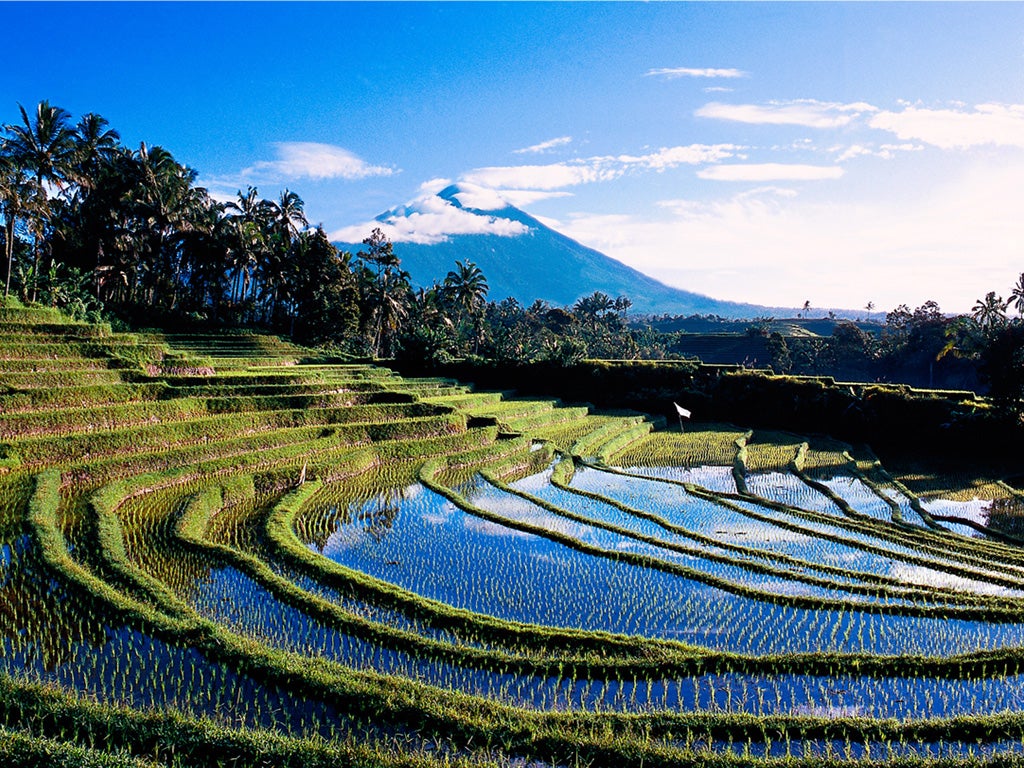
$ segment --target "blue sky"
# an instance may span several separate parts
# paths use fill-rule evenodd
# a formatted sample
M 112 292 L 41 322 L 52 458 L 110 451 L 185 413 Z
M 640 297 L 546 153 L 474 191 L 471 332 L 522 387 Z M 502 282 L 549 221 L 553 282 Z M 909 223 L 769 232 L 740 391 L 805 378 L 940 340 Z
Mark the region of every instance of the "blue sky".
M 301 193 L 311 219 L 342 238 L 365 231 L 376 214 L 411 201 L 417 215 L 393 222 L 398 255 L 402 238 L 429 241 L 460 230 L 518 234 L 498 217 L 469 219 L 428 197 L 448 180 L 472 184 L 483 207 L 500 195 L 565 233 L 673 285 L 721 298 L 775 305 L 889 308 L 936 299 L 946 311 L 965 311 L 989 289 L 1005 296 L 1024 268 L 1024 4 L 1016 3 L 543 3 L 240 3 L 4 3 L 6 59 L 0 82 L 0 122 L 17 119 L 17 105 L 47 99 L 78 115 L 91 110 L 106 116 L 128 145 L 159 144 L 199 171 L 202 182 L 221 197 L 253 183 L 268 198 L 287 187 Z

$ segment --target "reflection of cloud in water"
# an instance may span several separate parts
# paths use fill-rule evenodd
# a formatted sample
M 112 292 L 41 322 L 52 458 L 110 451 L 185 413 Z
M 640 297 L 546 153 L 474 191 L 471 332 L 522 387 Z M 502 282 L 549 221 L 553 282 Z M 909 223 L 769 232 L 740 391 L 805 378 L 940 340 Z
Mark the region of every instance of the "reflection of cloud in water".
M 750 579 L 741 581 L 743 586 L 767 593 L 791 596 L 812 596 L 821 594 L 822 588 L 795 581 L 765 580 Z
M 438 526 L 446 524 L 450 522 L 453 515 L 457 510 L 457 507 L 451 502 L 446 500 L 434 509 L 421 513 L 420 519 L 427 524 Z
M 871 553 L 850 551 L 843 552 L 827 551 L 821 559 L 833 563 L 852 564 L 861 562 L 867 559 L 872 560 L 881 556 L 872 556 Z
M 962 592 L 1019 597 L 1024 596 L 1024 592 L 984 582 L 973 580 L 947 573 L 905 563 L 895 562 L 890 570 L 890 575 L 902 581 L 918 585 L 949 588 Z
M 976 498 L 970 501 L 954 501 L 943 499 L 936 499 L 921 502 L 923 507 L 932 515 L 961 517 L 982 525 L 988 525 L 989 521 L 991 501 Z
M 475 503 L 488 511 L 513 521 L 521 522 L 581 540 L 592 538 L 594 531 L 591 527 L 555 515 L 514 496 L 501 495 L 474 499 Z
M 668 479 L 680 482 L 687 482 L 717 491 L 736 491 L 731 467 L 719 466 L 701 466 L 693 467 L 663 466 L 654 467 L 640 466 L 624 467 L 624 471 L 644 476 Z
M 709 626 L 697 627 L 681 628 L 673 630 L 667 630 L 663 633 L 668 636 L 685 637 L 726 637 L 729 633 L 729 629 L 725 627 L 707 625 Z
M 564 562 L 564 559 L 556 556 L 550 553 L 536 552 L 530 553 L 530 558 L 544 563 L 557 564 Z
M 713 530 L 715 538 L 719 540 L 753 544 L 766 541 L 776 543 L 812 543 L 814 539 L 804 534 L 766 524 L 751 521 L 747 523 L 741 522 L 716 525 Z
M 517 530 L 489 521 L 467 515 L 464 521 L 464 526 L 467 530 L 489 536 L 525 538 L 530 538 L 532 534 Z
M 358 548 L 371 538 L 370 534 L 364 529 L 353 526 L 342 526 L 331 533 L 320 551 L 312 542 L 309 546 L 311 550 L 317 551 L 326 556 L 331 557 L 338 553 Z
M 425 490 L 423 485 L 419 483 L 414 483 L 407 486 L 400 491 L 400 498 L 409 500 L 414 499 L 421 495 Z
M 428 524 L 438 526 L 446 524 L 450 521 L 452 515 L 439 512 L 430 512 L 421 514 L 421 520 Z

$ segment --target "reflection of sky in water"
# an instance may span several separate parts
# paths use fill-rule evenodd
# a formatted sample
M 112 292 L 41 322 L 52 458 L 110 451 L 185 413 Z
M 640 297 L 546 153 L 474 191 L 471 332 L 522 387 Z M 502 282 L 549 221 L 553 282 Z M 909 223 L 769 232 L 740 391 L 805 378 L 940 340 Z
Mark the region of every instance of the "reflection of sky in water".
M 926 529 L 928 528 L 918 513 L 913 507 L 909 498 L 898 490 L 894 488 L 882 486 L 880 489 L 883 494 L 897 503 L 905 523 Z
M 545 471 L 514 483 L 516 490 L 530 493 L 573 513 L 601 523 L 630 531 L 634 535 L 656 540 L 659 544 L 632 538 L 596 527 L 583 526 L 576 537 L 607 549 L 619 551 L 628 550 L 664 561 L 674 563 L 738 584 L 778 594 L 831 596 L 832 590 L 774 574 L 765 574 L 728 563 L 710 560 L 703 556 L 710 554 L 738 563 L 744 561 L 762 569 L 767 562 L 762 558 L 702 543 L 647 519 L 628 513 L 613 506 L 551 486 L 548 481 L 550 474 Z M 490 499 L 504 495 L 492 488 L 489 492 L 483 489 L 473 499 L 491 510 Z M 786 564 L 794 576 L 808 573 L 811 569 L 795 564 Z M 872 597 L 856 596 L 857 601 L 873 601 Z M 675 551 L 670 547 L 685 548 L 686 552 Z M 532 509 L 538 508 L 523 500 Z
M 775 552 L 814 564 L 840 567 L 855 572 L 894 577 L 911 584 L 923 586 L 950 586 L 979 593 L 1012 596 L 1020 594 L 1005 587 L 984 582 L 952 578 L 944 572 L 920 566 L 912 566 L 897 557 L 920 555 L 916 550 L 858 532 L 835 527 L 746 502 L 732 502 L 770 520 L 799 527 L 814 534 L 831 534 L 854 543 L 849 545 L 831 541 L 750 517 L 729 508 L 691 496 L 681 486 L 592 470 L 577 473 L 572 482 L 573 486 L 603 495 L 638 509 L 650 511 L 689 531 L 726 543 L 740 545 L 763 552 L 766 560 Z M 780 473 L 762 473 L 761 486 L 783 489 L 790 485 L 788 478 L 796 480 L 806 493 L 824 498 L 791 475 Z M 536 493 L 559 504 L 562 492 L 530 480 L 537 488 Z M 595 503 L 578 496 L 575 501 L 564 501 L 577 510 Z M 865 551 L 857 545 L 862 543 L 891 552 L 893 557 Z M 817 572 L 821 576 L 838 581 L 845 578 Z M 888 512 L 889 505 L 879 500 Z M 855 487 L 866 488 L 861 482 Z
M 976 498 L 970 501 L 953 501 L 944 499 L 922 500 L 922 505 L 930 515 L 951 516 L 963 518 L 982 525 L 988 525 L 990 516 L 991 500 L 981 500 Z M 972 528 L 972 534 L 976 534 Z M 946 525 L 945 520 L 942 525 Z
M 384 649 L 324 627 L 301 612 L 277 602 L 267 591 L 233 568 L 216 569 L 200 588 L 197 606 L 206 616 L 278 647 L 313 656 L 336 659 L 354 667 L 407 676 L 441 687 L 461 690 L 520 705 L 559 710 L 599 707 L 612 710 L 635 711 L 656 708 L 685 711 L 746 712 L 753 714 L 836 714 L 845 708 L 876 717 L 944 716 L 1013 710 L 1021 704 L 1022 679 L 1018 676 L 980 681 L 948 681 L 923 678 L 873 680 L 850 677 L 824 677 L 796 674 L 705 674 L 679 679 L 660 679 L 638 683 L 481 672 Z M 62 668 L 45 672 L 34 667 L 23 654 L 0 641 L 0 669 L 12 671 L 29 666 L 35 675 L 76 689 L 102 691 L 103 700 L 130 702 L 133 706 L 174 706 L 190 711 L 227 712 L 235 722 L 273 724 L 286 711 L 289 731 L 326 732 L 342 721 L 328 707 L 235 677 L 218 664 L 208 665 L 195 650 L 173 648 L 127 630 L 107 631 L 104 645 L 76 644 Z M 698 629 L 704 636 L 727 635 L 727 625 L 707 622 Z M 126 662 L 144 674 L 124 674 Z M 209 686 L 197 682 L 197 675 L 204 675 Z
M 848 475 L 837 475 L 821 481 L 835 493 L 846 500 L 856 511 L 884 521 L 892 521 L 892 510 L 889 504 L 878 496 L 875 492 L 858 478 Z M 812 479 L 820 479 L 816 477 Z
M 731 467 L 719 466 L 675 467 L 642 467 L 635 467 L 623 468 L 624 471 L 634 474 L 667 479 L 679 482 L 691 483 L 717 492 L 736 493 L 736 488 Z M 580 469 L 585 472 L 585 467 Z
M 678 576 L 601 557 L 587 555 L 534 534 L 498 535 L 436 494 L 425 492 L 401 502 L 386 536 L 328 554 L 334 560 L 430 598 L 473 611 L 541 625 L 585 628 L 676 639 L 724 650 L 756 654 L 810 650 L 871 651 L 888 654 L 914 653 L 948 655 L 972 650 L 1024 645 L 1024 626 L 886 615 L 797 609 L 746 598 Z M 610 484 L 639 483 L 665 490 L 657 499 L 672 497 L 673 486 L 590 471 L 584 474 L 601 490 L 599 480 L 608 477 Z M 535 506 L 521 499 L 502 501 L 503 507 L 538 519 Z M 737 581 L 765 584 L 766 578 L 746 571 Z M 475 485 L 484 498 L 504 495 L 483 483 Z M 738 513 L 707 504 L 701 515 Z M 622 541 L 621 535 L 602 532 L 595 541 Z M 683 510 L 673 499 L 676 519 L 687 519 L 692 510 Z M 705 520 L 711 536 L 722 519 Z M 523 482 L 536 490 L 544 484 L 534 477 Z M 785 590 L 804 589 L 802 583 L 790 581 Z M 820 551 L 827 552 L 832 545 L 818 540 Z M 752 533 L 761 524 L 743 522 Z M 797 546 L 782 540 L 770 546 Z
M 344 549 L 362 546 L 372 546 L 373 542 L 389 534 L 393 523 L 392 517 L 402 502 L 412 502 L 425 490 L 423 486 L 417 483 L 377 495 L 360 503 L 353 503 L 341 509 L 336 506 L 331 508 L 330 513 L 336 518 L 346 514 L 349 522 L 334 527 L 323 547 L 323 552 L 327 554 Z M 443 522 L 444 518 L 440 517 L 438 522 Z

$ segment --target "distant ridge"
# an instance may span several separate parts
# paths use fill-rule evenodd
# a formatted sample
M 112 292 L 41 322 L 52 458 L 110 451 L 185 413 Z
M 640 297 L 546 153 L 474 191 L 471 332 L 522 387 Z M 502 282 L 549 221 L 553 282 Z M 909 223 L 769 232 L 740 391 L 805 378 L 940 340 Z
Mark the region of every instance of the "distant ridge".
M 489 299 L 497 301 L 511 296 L 526 305 L 539 298 L 557 306 L 571 305 L 579 298 L 600 291 L 613 297 L 625 295 L 634 303 L 630 314 L 673 315 L 712 314 L 730 318 L 751 318 L 775 311 L 765 307 L 720 300 L 668 286 L 598 251 L 578 243 L 496 196 L 493 192 L 463 184 L 452 184 L 431 197 L 423 198 L 382 214 L 376 218 L 386 232 L 393 226 L 397 232 L 405 224 L 445 206 L 499 224 L 504 231 L 516 231 L 520 234 L 452 234 L 436 242 L 403 242 L 396 236 L 395 252 L 417 286 L 427 286 L 442 280 L 458 261 L 472 261 L 482 270 L 489 283 Z M 337 243 L 341 247 L 354 253 L 362 247 L 359 243 Z M 483 201 L 489 203 L 488 207 L 472 207 Z

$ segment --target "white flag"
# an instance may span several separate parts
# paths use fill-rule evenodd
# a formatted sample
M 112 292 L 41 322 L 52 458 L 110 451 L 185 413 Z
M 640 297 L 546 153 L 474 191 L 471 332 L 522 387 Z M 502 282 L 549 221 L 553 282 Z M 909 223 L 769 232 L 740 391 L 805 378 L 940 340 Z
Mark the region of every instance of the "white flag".
M 676 403 L 673 403 L 675 407 L 680 418 L 691 418 L 691 413 L 688 409 L 683 408 Z

